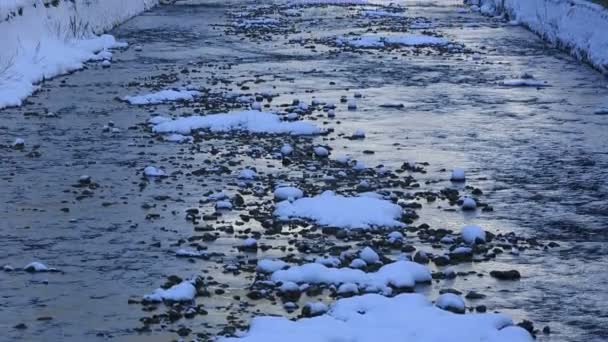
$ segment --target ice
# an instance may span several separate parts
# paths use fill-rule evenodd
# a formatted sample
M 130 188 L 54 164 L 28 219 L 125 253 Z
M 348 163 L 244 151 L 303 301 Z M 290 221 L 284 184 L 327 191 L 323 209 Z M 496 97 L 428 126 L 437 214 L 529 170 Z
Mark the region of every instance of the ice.
M 486 236 L 485 232 L 480 226 L 476 225 L 467 225 L 462 228 L 461 233 L 463 239 L 466 243 L 470 244 L 474 244 L 478 239 L 482 241 L 486 241 Z
M 152 302 L 160 302 L 164 300 L 178 302 L 182 302 L 191 301 L 195 298 L 196 294 L 196 289 L 193 284 L 189 281 L 184 281 L 180 283 L 173 286 L 166 290 L 161 288 L 156 289 L 152 294 L 146 295 L 143 298 L 144 300 Z
M 303 191 L 295 187 L 279 187 L 274 191 L 274 195 L 275 199 L 282 200 L 293 200 L 301 198 L 304 194 Z
M 134 96 L 127 96 L 122 99 L 130 104 L 137 105 L 141 105 L 158 104 L 167 102 L 182 101 L 192 101 L 196 96 L 200 95 L 200 91 L 190 90 L 179 90 L 170 89 L 152 93 Z
M 366 273 L 358 269 L 348 268 L 329 268 L 324 265 L 316 263 L 312 263 L 291 267 L 285 270 L 280 270 L 273 273 L 270 279 L 275 282 L 284 282 L 288 281 L 300 284 L 304 283 L 321 284 L 331 284 L 338 285 L 346 283 L 350 283 L 357 284 L 360 289 L 366 292 L 380 292 L 386 294 L 392 294 L 392 287 L 412 289 L 416 283 L 431 281 L 431 276 L 429 270 L 425 267 L 419 264 L 407 261 L 396 261 L 396 262 L 382 266 L 376 273 Z
M 204 116 L 193 116 L 181 118 L 175 120 L 162 122 L 153 126 L 153 131 L 157 133 L 172 133 L 189 134 L 194 130 L 203 129 L 207 129 L 213 132 L 243 131 L 251 133 L 285 134 L 298 135 L 311 135 L 318 134 L 322 131 L 311 123 L 302 121 L 290 122 L 283 122 L 276 114 L 251 110 L 247 111 L 216 114 Z
M 378 227 L 382 228 L 391 227 L 403 227 L 406 225 L 396 220 L 402 216 L 402 208 L 389 201 L 375 198 L 356 196 L 358 197 L 347 197 L 338 195 L 331 191 L 326 191 L 321 194 L 313 197 L 302 198 L 292 202 L 284 201 L 277 204 L 274 215 L 284 220 L 288 220 L 294 218 L 303 218 L 312 220 L 321 225 L 349 229 L 368 229 Z
M 512 320 L 506 315 L 490 313 L 486 314 L 470 314 L 460 315 L 442 310 L 434 306 L 421 294 L 401 294 L 392 298 L 388 298 L 375 294 L 367 294 L 338 300 L 325 315 L 309 318 L 305 318 L 293 321 L 287 318 L 269 316 L 253 317 L 248 331 L 238 337 L 220 337 L 218 342 L 240 342 L 329 341 L 386 342 L 415 341 L 420 342 L 454 341 L 465 342 L 533 342 L 532 336 L 522 328 L 514 326 Z

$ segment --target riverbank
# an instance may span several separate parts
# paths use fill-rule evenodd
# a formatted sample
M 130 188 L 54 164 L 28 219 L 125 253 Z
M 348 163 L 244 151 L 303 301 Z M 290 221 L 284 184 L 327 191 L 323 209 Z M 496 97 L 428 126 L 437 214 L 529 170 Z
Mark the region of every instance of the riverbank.
M 583 0 L 466 0 L 465 2 L 474 6 L 478 10 L 487 15 L 504 15 L 515 24 L 521 24 L 533 31 L 545 40 L 558 47 L 568 51 L 578 59 L 592 65 L 604 74 L 608 73 L 608 21 L 608 9 L 602 5 Z
M 133 0 L 129 1 L 117 0 L 91 1 L 79 0 L 75 1 L 55 0 L 14 0 L 0 4 L 0 32 L 2 32 L 2 49 L 0 53 L 0 109 L 9 106 L 18 106 L 38 88 L 38 84 L 47 79 L 83 68 L 86 61 L 95 60 L 102 67 L 110 67 L 112 54 L 110 49 L 125 47 L 110 36 L 103 33 L 150 8 L 158 4 L 160 0 Z

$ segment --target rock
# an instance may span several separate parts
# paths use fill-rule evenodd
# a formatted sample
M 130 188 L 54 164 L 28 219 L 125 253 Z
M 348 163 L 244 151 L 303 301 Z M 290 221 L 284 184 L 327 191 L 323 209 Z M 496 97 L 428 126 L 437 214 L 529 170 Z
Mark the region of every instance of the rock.
M 490 275 L 495 278 L 501 280 L 517 280 L 521 278 L 520 272 L 516 270 L 512 270 L 504 271 L 495 270 L 490 272 Z
M 473 300 L 478 299 L 482 299 L 486 297 L 486 295 L 479 293 L 475 291 L 469 291 L 465 296 L 466 299 Z
M 413 259 L 413 261 L 420 264 L 425 264 L 429 262 L 429 259 L 427 255 L 424 251 L 418 251 L 414 254 Z

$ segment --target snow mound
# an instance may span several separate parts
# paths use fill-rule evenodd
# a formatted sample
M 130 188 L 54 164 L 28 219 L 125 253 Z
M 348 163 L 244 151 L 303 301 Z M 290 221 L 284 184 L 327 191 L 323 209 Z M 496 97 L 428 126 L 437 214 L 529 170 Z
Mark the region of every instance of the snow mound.
M 324 265 L 317 263 L 312 263 L 291 267 L 285 270 L 278 270 L 272 274 L 271 280 L 275 282 L 285 282 L 323 284 L 331 284 L 338 285 L 346 283 L 351 283 L 355 284 L 362 290 L 366 292 L 380 292 L 389 296 L 392 292 L 392 287 L 411 289 L 418 283 L 431 281 L 431 274 L 427 268 L 417 263 L 406 261 L 398 261 L 393 263 L 385 265 L 376 272 L 372 273 L 366 273 L 358 269 L 348 268 L 330 268 Z
M 296 341 L 321 341 L 394 342 L 409 341 L 424 342 L 447 341 L 486 342 L 532 342 L 533 340 L 529 333 L 520 327 L 514 327 L 511 318 L 501 314 L 478 314 L 458 315 L 436 308 L 420 294 L 401 294 L 391 299 L 375 294 L 368 294 L 360 296 L 338 300 L 326 315 L 292 321 L 286 318 L 267 316 L 257 317 L 252 320 L 248 331 L 239 337 L 220 337 L 218 342 L 273 342 Z
M 265 259 L 261 259 L 263 260 L 259 260 L 256 269 L 258 272 L 267 273 L 272 273 L 287 267 L 287 263 L 281 260 Z
M 123 100 L 131 104 L 136 105 L 143 105 L 158 104 L 167 102 L 182 101 L 192 101 L 196 96 L 200 95 L 200 91 L 188 90 L 177 90 L 170 89 L 152 93 L 134 96 L 129 96 L 123 97 Z
M 310 197 L 302 198 L 292 202 L 286 201 L 278 203 L 273 214 L 283 220 L 288 220 L 292 218 L 301 218 L 313 220 L 320 225 L 328 226 L 347 229 L 369 229 L 375 227 L 404 227 L 403 223 L 396 220 L 402 216 L 402 208 L 399 206 L 389 201 L 366 196 L 348 197 L 337 195 L 331 191 L 326 191 L 321 194 L 314 197 Z
M 286 134 L 297 135 L 313 135 L 321 133 L 321 129 L 310 123 L 301 121 L 291 122 L 283 122 L 276 114 L 251 110 L 247 111 L 216 114 L 204 116 L 195 116 L 180 118 L 175 120 L 162 122 L 153 126 L 152 130 L 157 133 L 171 133 L 190 134 L 193 130 L 204 129 L 208 129 L 213 132 L 244 131 L 251 133 Z
M 166 290 L 161 288 L 156 289 L 152 294 L 146 295 L 143 298 L 144 300 L 154 302 L 160 302 L 164 300 L 179 302 L 192 301 L 196 294 L 196 289 L 192 283 L 188 281 L 184 281 L 175 285 Z
M 303 191 L 295 187 L 290 187 L 284 186 L 286 187 L 281 187 L 277 188 L 274 192 L 274 197 L 279 200 L 294 200 L 303 197 Z

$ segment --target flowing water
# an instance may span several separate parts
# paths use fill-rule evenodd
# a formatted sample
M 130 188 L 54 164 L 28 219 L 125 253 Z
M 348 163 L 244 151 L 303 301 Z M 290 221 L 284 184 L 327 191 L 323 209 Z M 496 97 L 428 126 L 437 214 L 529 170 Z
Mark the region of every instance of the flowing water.
M 508 231 L 561 245 L 557 249 L 524 251 L 520 256 L 504 255 L 488 263 L 459 266 L 459 270 L 487 270 L 506 265 L 523 273 L 520 282 L 498 283 L 487 277 L 469 280 L 459 278 L 448 285 L 455 288 L 480 290 L 489 296 L 483 302 L 489 309 L 509 313 L 517 320 L 530 319 L 539 328 L 550 326 L 553 333 L 537 337 L 542 341 L 603 341 L 608 339 L 607 248 L 608 185 L 608 117 L 595 114 L 598 109 L 608 108 L 608 81 L 597 72 L 541 41 L 526 29 L 474 13 L 458 11 L 453 2 L 406 3 L 406 16 L 431 25 L 417 31 L 438 33 L 466 47 L 466 52 L 409 49 L 385 50 L 341 49 L 326 43 L 333 36 L 370 29 L 369 20 L 358 16 L 358 7 L 306 7 L 298 10 L 302 16 L 287 18 L 295 23 L 268 34 L 228 34 L 238 19 L 231 11 L 245 11 L 240 2 L 204 1 L 161 6 L 118 27 L 111 33 L 131 44 L 129 49 L 115 53 L 111 69 L 92 64 L 85 70 L 46 82 L 24 107 L 3 110 L 0 131 L 6 145 L 18 137 L 26 139 L 26 151 L 16 151 L 6 146 L 1 149 L 0 263 L 20 267 L 36 259 L 63 271 L 59 273 L 0 272 L 0 341 L 167 341 L 177 338 L 172 326 L 159 326 L 145 334 L 133 331 L 145 314 L 138 305 L 128 305 L 128 298 L 145 294 L 160 286 L 167 275 L 193 276 L 203 272 L 228 285 L 226 292 L 202 300 L 210 315 L 178 323 L 211 335 L 226 324 L 226 314 L 239 305 L 232 296 L 244 293 L 254 276 L 234 276 L 222 272 L 222 262 L 197 260 L 194 264 L 174 257 L 175 244 L 193 232 L 182 212 L 197 205 L 204 192 L 225 188 L 228 176 L 198 180 L 176 177 L 141 188 L 141 176 L 136 172 L 151 163 L 183 170 L 215 162 L 208 150 L 192 156 L 186 146 L 159 142 L 140 126 L 153 114 L 189 113 L 189 107 L 165 105 L 139 108 L 114 99 L 160 86 L 183 86 L 238 90 L 243 83 L 255 91 L 271 91 L 280 95 L 271 104 L 290 103 L 293 98 L 339 102 L 340 96 L 361 92 L 357 111 L 337 110 L 337 119 L 316 121 L 336 130 L 331 136 L 314 138 L 371 165 L 382 164 L 396 168 L 405 161 L 429 162 L 428 173 L 418 176 L 436 190 L 449 186 L 447 169 L 457 166 L 466 168 L 469 184 L 484 190 L 484 200 L 496 210 L 471 216 L 426 205 L 419 214 L 429 226 L 457 229 L 465 222 L 476 222 L 491 231 Z M 500 80 L 519 77 L 524 71 L 548 83 L 546 87 L 507 87 L 499 85 Z M 225 254 L 225 262 L 243 257 L 233 247 L 239 239 L 225 235 L 208 248 Z M 242 307 L 244 324 L 256 312 L 283 314 L 282 308 L 263 303 L 254 308 Z M 256 140 L 212 142 L 217 149 L 255 149 Z M 89 197 L 73 186 L 84 173 L 100 185 Z M 366 140 L 347 140 L 340 133 L 351 134 L 356 128 L 365 128 Z M 373 20 L 370 30 L 391 31 L 397 26 Z M 263 168 L 267 161 L 243 155 L 244 164 Z M 151 219 L 142 204 L 153 202 L 160 217 Z M 112 120 L 120 132 L 103 132 L 102 127 Z M 401 102 L 402 108 L 380 108 L 386 102 Z M 432 296 L 438 290 L 433 287 L 420 290 Z M 13 328 L 23 322 L 28 329 Z M 266 16 L 277 12 L 269 6 Z

